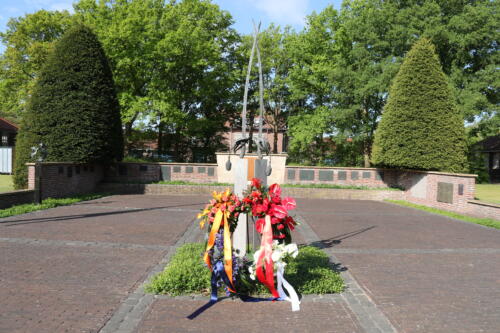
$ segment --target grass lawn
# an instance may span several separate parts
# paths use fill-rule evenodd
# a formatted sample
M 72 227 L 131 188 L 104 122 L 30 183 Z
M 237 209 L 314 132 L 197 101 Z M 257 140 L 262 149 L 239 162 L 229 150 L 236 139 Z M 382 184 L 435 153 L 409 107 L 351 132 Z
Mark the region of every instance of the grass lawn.
M 0 175 L 0 193 L 2 192 L 6 192 L 14 190 L 12 182 L 12 176 L 10 175 Z
M 493 203 L 500 204 L 500 184 L 476 184 L 476 191 L 475 196 L 477 200 L 480 200 L 485 202 L 489 202 Z
M 500 229 L 500 220 L 496 220 L 489 218 L 479 218 L 463 215 L 456 213 L 448 211 L 411 203 L 406 201 L 398 200 L 393 200 L 387 199 L 383 201 L 385 201 L 404 206 L 414 208 L 432 213 L 446 216 L 467 222 L 478 224 L 498 229 Z

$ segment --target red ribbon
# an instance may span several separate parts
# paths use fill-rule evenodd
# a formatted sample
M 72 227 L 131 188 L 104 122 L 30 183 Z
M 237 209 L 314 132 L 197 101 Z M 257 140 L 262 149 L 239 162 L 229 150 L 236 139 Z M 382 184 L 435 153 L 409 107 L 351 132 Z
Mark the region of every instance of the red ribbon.
M 256 275 L 259 281 L 265 285 L 269 290 L 272 293 L 273 297 L 278 298 L 279 296 L 274 284 L 274 264 L 272 260 L 272 248 L 273 238 L 271 222 L 271 218 L 268 214 L 265 217 L 265 223 L 262 234 L 260 253 L 258 260 L 256 264 Z M 265 274 L 264 270 L 263 261 L 265 265 Z

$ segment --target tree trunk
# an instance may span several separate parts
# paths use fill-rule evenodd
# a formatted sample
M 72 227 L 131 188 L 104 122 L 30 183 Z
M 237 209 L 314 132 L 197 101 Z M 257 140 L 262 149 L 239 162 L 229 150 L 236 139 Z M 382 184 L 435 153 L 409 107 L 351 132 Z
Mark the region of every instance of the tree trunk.
M 278 128 L 277 126 L 273 126 L 273 153 L 276 154 L 278 153 Z
M 163 129 L 164 125 L 162 121 L 160 120 L 158 127 L 158 150 L 157 148 L 158 154 L 161 154 L 163 150 Z
M 371 166 L 370 162 L 371 156 L 371 143 L 369 140 L 365 140 L 364 143 L 364 149 L 363 153 L 364 159 L 364 166 L 365 168 L 369 168 Z

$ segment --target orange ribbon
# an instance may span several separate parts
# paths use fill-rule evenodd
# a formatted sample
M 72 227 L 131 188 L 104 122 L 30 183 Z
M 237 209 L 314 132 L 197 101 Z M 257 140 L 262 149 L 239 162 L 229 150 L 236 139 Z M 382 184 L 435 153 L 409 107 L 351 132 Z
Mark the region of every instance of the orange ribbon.
M 209 250 L 210 250 L 214 247 L 216 236 L 220 228 L 221 224 L 223 224 L 224 230 L 224 269 L 230 282 L 231 286 L 228 286 L 229 292 L 236 293 L 233 283 L 232 264 L 232 254 L 231 239 L 228 221 L 229 212 L 227 211 L 223 212 L 219 209 L 216 213 L 214 221 L 210 232 L 205 253 L 204 254 L 204 260 L 210 270 L 213 270 L 212 267 L 209 254 Z
M 256 264 L 256 275 L 260 282 L 264 284 L 269 290 L 276 299 L 279 295 L 274 285 L 274 264 L 272 260 L 272 248 L 273 236 L 272 232 L 271 219 L 269 215 L 265 215 L 265 223 L 262 234 L 261 245 L 261 251 L 258 260 Z M 265 263 L 265 275 L 263 269 L 263 260 Z

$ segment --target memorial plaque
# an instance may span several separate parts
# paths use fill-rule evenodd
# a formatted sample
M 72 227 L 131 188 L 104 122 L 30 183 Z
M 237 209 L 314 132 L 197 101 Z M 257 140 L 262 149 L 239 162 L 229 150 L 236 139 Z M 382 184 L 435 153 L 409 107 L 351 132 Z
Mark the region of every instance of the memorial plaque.
M 148 166 L 146 165 L 141 165 L 140 167 L 140 171 L 142 172 L 146 172 L 148 170 Z
M 214 176 L 214 168 L 208 168 L 208 176 Z
M 71 166 L 68 166 L 67 169 L 67 177 L 72 177 L 73 173 L 72 171 L 73 171 Z
M 351 171 L 351 179 L 354 180 L 358 180 L 359 178 L 359 172 L 357 171 Z
M 333 181 L 333 171 L 325 170 L 320 170 L 319 173 L 319 180 L 322 181 Z
M 371 172 L 367 171 L 365 171 L 362 173 L 363 179 L 367 179 L 371 178 Z
M 384 176 L 384 172 L 382 171 L 377 171 L 375 175 L 375 179 L 378 180 L 383 180 Z
M 459 195 L 463 195 L 464 191 L 464 186 L 463 184 L 459 184 L 458 187 L 458 193 Z
M 185 172 L 188 173 L 193 173 L 193 167 L 185 167 Z
M 300 170 L 299 173 L 299 180 L 311 181 L 314 180 L 314 170 Z
M 179 166 L 174 166 L 173 168 L 173 172 L 176 173 L 180 173 L 181 171 L 181 167 Z
M 347 176 L 346 177 L 347 173 L 346 171 L 338 171 L 338 175 L 337 179 L 340 180 L 346 180 Z
M 452 183 L 438 182 L 437 197 L 437 201 L 440 202 L 449 203 L 453 203 L 453 185 Z
M 204 167 L 198 167 L 198 173 L 206 173 L 206 168 Z
M 170 181 L 171 179 L 171 167 L 169 166 L 161 166 L 161 177 L 163 181 Z
M 287 179 L 290 180 L 295 180 L 296 174 L 296 170 L 294 169 L 288 169 L 287 172 Z

